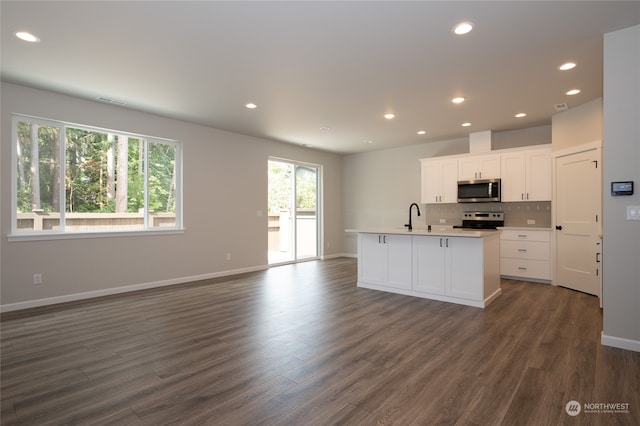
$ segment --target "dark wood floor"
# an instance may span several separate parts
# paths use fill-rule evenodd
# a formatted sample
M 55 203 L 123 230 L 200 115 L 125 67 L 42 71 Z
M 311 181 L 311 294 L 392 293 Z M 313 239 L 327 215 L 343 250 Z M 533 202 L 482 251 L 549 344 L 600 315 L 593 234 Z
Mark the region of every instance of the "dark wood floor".
M 356 288 L 356 262 L 352 259 L 334 259 L 273 268 L 266 271 L 4 315 L 2 319 L 1 356 L 2 425 L 87 424 L 276 425 L 474 424 L 479 425 L 640 424 L 640 353 L 600 346 L 601 314 L 596 297 L 548 285 L 503 280 L 503 294 L 486 310 Z M 572 400 L 584 403 L 629 403 L 629 413 L 581 413 L 573 418 L 565 413 L 565 404 Z

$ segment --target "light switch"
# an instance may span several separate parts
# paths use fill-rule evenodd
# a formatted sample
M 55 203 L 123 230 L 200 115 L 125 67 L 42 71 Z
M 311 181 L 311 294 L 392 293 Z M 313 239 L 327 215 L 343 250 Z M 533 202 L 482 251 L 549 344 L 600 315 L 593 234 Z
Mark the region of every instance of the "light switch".
M 640 206 L 627 206 L 627 220 L 640 220 Z

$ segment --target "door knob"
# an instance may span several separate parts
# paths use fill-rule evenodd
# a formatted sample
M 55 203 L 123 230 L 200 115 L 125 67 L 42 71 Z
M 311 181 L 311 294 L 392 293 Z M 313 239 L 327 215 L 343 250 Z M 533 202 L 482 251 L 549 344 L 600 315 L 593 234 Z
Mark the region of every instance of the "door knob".
M 555 227 L 557 231 L 558 230 L 562 230 L 562 226 L 560 225 L 559 225 Z

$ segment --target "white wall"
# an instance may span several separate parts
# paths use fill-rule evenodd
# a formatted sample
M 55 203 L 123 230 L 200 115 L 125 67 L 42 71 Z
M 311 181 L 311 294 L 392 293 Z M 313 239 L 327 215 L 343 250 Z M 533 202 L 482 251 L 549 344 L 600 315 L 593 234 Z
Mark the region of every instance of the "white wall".
M 65 300 L 73 295 L 88 292 L 109 292 L 130 286 L 179 281 L 265 267 L 267 263 L 267 157 L 274 156 L 319 164 L 324 168 L 324 240 L 331 244 L 324 254 L 328 257 L 342 252 L 342 170 L 340 156 L 323 152 L 228 132 L 109 105 L 2 82 L 1 90 L 1 235 L 1 303 L 4 310 Z M 183 142 L 184 188 L 184 234 L 172 235 L 16 242 L 8 242 L 6 238 L 11 229 L 11 113 L 17 113 L 178 140 Z M 33 285 L 33 273 L 42 273 L 43 285 Z M 232 253 L 232 261 L 226 261 L 226 253 Z M 265 213 L 258 218 L 258 209 Z
M 604 35 L 604 106 L 603 193 L 603 232 L 604 236 L 603 247 L 603 344 L 640 351 L 640 221 L 626 221 L 626 206 L 640 206 L 640 78 L 640 25 Z M 611 181 L 635 181 L 635 192 L 633 196 L 610 196 Z
M 603 135 L 603 98 L 599 98 L 557 114 L 552 117 L 552 151 L 560 151 L 574 147 L 591 143 L 598 141 L 602 141 Z

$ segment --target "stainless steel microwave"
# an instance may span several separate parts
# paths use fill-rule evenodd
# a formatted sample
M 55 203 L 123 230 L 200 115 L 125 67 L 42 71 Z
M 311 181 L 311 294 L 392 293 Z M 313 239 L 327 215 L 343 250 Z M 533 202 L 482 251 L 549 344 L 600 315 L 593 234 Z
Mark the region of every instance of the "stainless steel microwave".
M 478 179 L 480 180 L 458 181 L 458 202 L 463 203 L 494 202 L 501 202 L 501 179 Z

